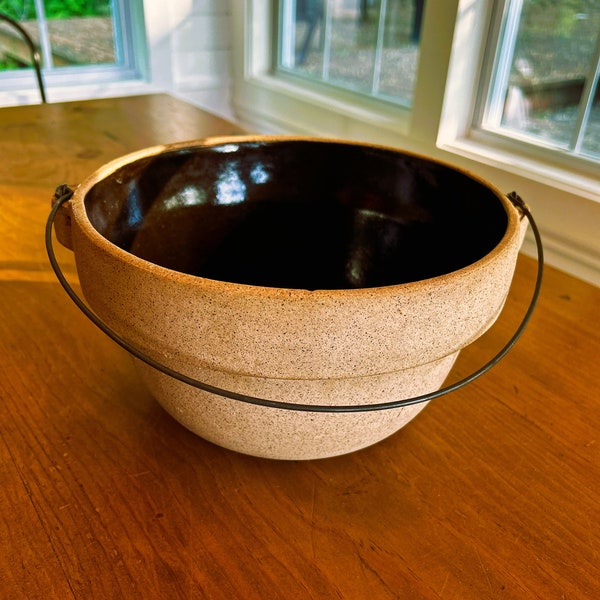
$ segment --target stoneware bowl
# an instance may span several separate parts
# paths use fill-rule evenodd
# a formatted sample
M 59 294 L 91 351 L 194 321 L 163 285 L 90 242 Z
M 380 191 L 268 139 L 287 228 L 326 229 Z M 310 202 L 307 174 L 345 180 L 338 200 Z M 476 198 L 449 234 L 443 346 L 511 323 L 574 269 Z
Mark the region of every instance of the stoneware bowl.
M 108 326 L 154 360 L 199 381 L 243 395 L 297 404 L 361 406 L 424 395 L 441 387 L 460 350 L 483 334 L 498 317 L 508 292 L 527 222 L 500 191 L 476 176 L 437 161 L 385 147 L 332 140 L 261 136 L 210 139 L 149 148 L 108 163 L 80 184 L 69 202 L 62 206 L 54 224 L 59 241 L 74 251 L 81 288 L 90 307 Z M 348 453 L 370 445 L 396 432 L 422 409 L 427 402 L 397 408 L 362 412 L 308 412 L 250 404 L 192 387 L 136 360 L 143 379 L 159 402 L 178 422 L 209 441 L 243 453 L 279 459 L 313 459 Z

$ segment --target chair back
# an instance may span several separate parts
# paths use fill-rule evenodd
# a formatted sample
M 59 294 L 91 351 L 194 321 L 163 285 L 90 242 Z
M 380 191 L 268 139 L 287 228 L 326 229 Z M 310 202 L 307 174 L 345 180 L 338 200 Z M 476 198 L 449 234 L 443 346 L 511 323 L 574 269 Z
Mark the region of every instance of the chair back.
M 29 49 L 33 66 L 35 70 L 37 82 L 41 97 L 42 103 L 47 103 L 44 83 L 42 77 L 40 55 L 30 35 L 21 24 L 4 13 L 0 13 L 0 20 L 10 24 L 21 36 L 23 38 Z

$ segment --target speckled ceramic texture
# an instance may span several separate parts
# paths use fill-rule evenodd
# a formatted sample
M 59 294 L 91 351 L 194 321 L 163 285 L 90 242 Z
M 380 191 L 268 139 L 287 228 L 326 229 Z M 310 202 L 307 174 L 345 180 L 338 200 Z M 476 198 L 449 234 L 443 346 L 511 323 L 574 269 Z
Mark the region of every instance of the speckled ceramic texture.
M 507 214 L 507 229 L 498 244 L 482 258 L 456 271 L 409 283 L 353 289 L 299 289 L 258 286 L 209 279 L 172 270 L 140 258 L 108 241 L 91 225 L 84 202 L 89 190 L 124 165 L 182 147 L 238 144 L 242 140 L 259 140 L 264 143 L 305 138 L 251 138 L 213 139 L 148 149 L 107 164 L 81 184 L 64 210 L 71 223 L 58 238 L 73 248 L 84 296 L 99 316 L 118 333 L 160 362 L 204 382 L 236 392 L 286 402 L 309 404 L 368 404 L 413 397 L 441 388 L 460 350 L 481 336 L 495 321 L 505 302 L 527 223 L 499 190 L 470 174 L 464 174 L 491 190 Z M 367 412 L 335 413 L 302 412 L 256 406 L 206 393 L 174 380 L 137 361 L 143 379 L 163 407 L 185 427 L 212 442 L 243 453 L 277 459 L 314 459 L 343 454 L 371 445 L 396 432 L 425 407 L 425 403 L 398 409 Z

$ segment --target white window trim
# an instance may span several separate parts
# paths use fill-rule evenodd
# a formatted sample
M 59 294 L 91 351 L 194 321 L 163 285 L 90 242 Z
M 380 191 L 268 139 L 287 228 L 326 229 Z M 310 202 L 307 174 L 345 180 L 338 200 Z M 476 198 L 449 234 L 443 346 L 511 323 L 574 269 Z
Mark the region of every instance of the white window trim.
M 272 0 L 234 0 L 232 4 L 233 36 L 233 79 L 232 102 L 235 115 L 248 129 L 263 133 L 283 133 L 345 138 L 389 145 L 441 159 L 476 172 L 507 192 L 515 189 L 529 202 L 543 235 L 547 262 L 600 286 L 600 180 L 582 172 L 562 168 L 545 161 L 518 154 L 513 150 L 491 145 L 485 137 L 471 134 L 471 121 L 476 101 L 476 82 L 483 64 L 484 44 L 488 29 L 493 0 L 426 0 L 423 24 L 420 62 L 412 112 L 402 109 L 384 110 L 372 103 L 353 104 L 343 93 L 332 97 L 312 88 L 271 74 L 274 31 Z M 528 236 L 524 248 L 525 253 L 534 254 L 533 240 Z

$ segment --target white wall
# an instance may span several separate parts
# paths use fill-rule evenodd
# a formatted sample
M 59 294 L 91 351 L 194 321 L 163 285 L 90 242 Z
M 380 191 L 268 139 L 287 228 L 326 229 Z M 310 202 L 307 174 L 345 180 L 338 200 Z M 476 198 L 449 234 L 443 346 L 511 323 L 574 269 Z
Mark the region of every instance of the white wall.
M 230 0 L 170 0 L 166 2 L 159 0 L 143 0 L 150 59 L 151 81 L 154 87 L 166 90 L 193 103 L 225 116 L 232 117 L 230 105 L 231 23 Z

